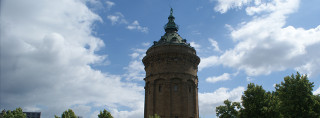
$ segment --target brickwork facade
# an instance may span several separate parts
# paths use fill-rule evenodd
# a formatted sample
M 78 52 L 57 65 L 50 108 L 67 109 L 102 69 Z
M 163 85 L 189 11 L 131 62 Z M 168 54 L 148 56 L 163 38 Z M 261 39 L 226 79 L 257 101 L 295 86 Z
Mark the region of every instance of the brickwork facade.
M 162 118 L 199 118 L 198 95 L 198 79 L 197 75 L 198 65 L 200 62 L 200 58 L 196 54 L 196 50 L 188 44 L 177 33 L 177 29 L 170 29 L 165 29 L 166 33 L 160 40 L 159 42 L 155 42 L 154 45 L 147 50 L 146 55 L 142 60 L 145 66 L 146 75 L 145 79 L 145 105 L 144 118 L 147 118 L 152 115 L 157 114 Z M 171 10 L 171 14 L 169 17 L 174 18 Z

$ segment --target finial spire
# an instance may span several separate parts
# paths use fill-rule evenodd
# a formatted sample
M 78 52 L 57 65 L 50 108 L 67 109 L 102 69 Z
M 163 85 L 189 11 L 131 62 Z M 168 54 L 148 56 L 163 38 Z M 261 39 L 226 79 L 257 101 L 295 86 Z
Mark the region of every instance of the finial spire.
M 176 25 L 174 21 L 175 19 L 175 17 L 173 15 L 173 10 L 171 7 L 170 12 L 170 14 L 168 18 L 168 22 L 165 26 L 164 28 L 166 32 L 177 32 L 178 30 L 178 25 Z

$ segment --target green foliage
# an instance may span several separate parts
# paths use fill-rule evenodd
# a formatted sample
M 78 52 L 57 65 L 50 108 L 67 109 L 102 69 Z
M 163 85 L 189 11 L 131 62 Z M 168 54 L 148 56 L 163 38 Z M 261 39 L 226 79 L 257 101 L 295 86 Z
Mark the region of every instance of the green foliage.
M 227 100 L 224 101 L 225 106 L 224 104 L 224 106 L 220 106 L 216 108 L 216 116 L 220 118 L 237 118 L 239 116 L 239 112 L 240 111 L 236 110 L 241 108 L 241 106 L 239 102 L 232 102 L 227 99 Z
M 77 118 L 77 116 L 75 114 L 72 110 L 73 109 L 67 109 L 69 110 L 64 111 L 62 115 L 61 116 L 61 118 L 73 118 Z M 59 117 L 55 115 L 54 117 L 56 118 L 60 118 L 60 117 Z
M 281 84 L 277 84 L 275 88 L 277 90 L 274 92 L 267 92 L 261 87 L 263 86 L 256 85 L 252 83 L 248 84 L 247 89 L 242 96 L 242 108 L 239 104 L 240 107 L 236 109 L 231 102 L 227 100 L 224 102 L 226 106 L 218 106 L 216 109 L 216 113 L 218 117 L 223 118 L 233 118 L 237 117 L 246 118 L 320 118 L 320 95 L 313 95 L 312 91 L 314 86 L 312 81 L 310 83 L 306 75 L 301 75 L 298 73 L 295 75 L 287 76 Z M 237 109 L 241 109 L 238 112 Z
M 26 114 L 24 113 L 23 112 L 21 108 L 19 107 L 20 108 L 15 108 L 17 109 L 12 111 L 8 110 L 8 111 L 3 110 L 2 112 L 2 116 L 0 117 L 5 118 L 26 118 Z
M 101 110 L 99 115 L 98 113 L 98 118 L 113 118 L 113 117 L 110 112 L 108 112 L 105 108 L 102 113 L 102 111 Z
M 266 115 L 264 116 L 267 117 L 278 118 L 280 117 L 279 106 L 279 100 L 275 92 L 266 92 L 266 96 L 265 103 L 266 101 L 266 106 L 264 106 L 263 110 Z
M 266 101 L 267 96 L 266 91 L 261 87 L 263 86 L 256 85 L 252 83 L 250 83 L 249 85 L 248 83 L 247 89 L 248 90 L 244 91 L 244 95 L 242 95 L 242 106 L 245 108 L 241 109 L 241 117 L 248 118 L 266 117 L 267 114 L 266 113 L 267 102 Z
M 314 98 L 315 104 L 313 109 L 316 114 L 316 116 L 318 116 L 320 118 L 320 94 L 316 95 L 314 95 Z
M 284 82 L 281 82 L 281 84 L 277 84 L 276 87 L 276 91 L 278 95 L 278 97 L 280 101 L 279 107 L 280 113 L 284 116 L 282 117 L 293 118 L 306 117 L 304 118 L 310 117 L 308 118 L 315 117 L 315 114 L 316 115 L 312 109 L 314 107 L 315 103 L 312 92 L 314 86 L 312 81 L 310 83 L 306 75 L 300 75 L 298 72 L 297 75 L 294 75 L 288 76 L 284 78 Z
M 156 114 L 152 116 L 149 116 L 149 118 L 162 118 L 158 115 Z

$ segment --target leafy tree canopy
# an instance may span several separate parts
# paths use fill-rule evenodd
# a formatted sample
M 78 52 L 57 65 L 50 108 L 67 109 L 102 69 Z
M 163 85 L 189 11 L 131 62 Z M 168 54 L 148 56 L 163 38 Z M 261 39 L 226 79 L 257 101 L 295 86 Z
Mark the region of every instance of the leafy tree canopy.
M 316 117 L 314 116 L 315 114 L 313 110 L 312 110 L 315 104 L 315 100 L 314 102 L 313 97 L 312 91 L 314 86 L 313 82 L 309 82 L 307 75 L 300 75 L 300 72 L 295 75 L 293 74 L 284 78 L 284 82 L 281 82 L 281 84 L 277 84 L 275 88 L 279 99 L 281 101 L 279 105 L 280 110 L 281 114 L 285 117 L 292 117 L 290 118 L 296 117 L 294 118 L 303 117 Z
M 313 92 L 314 83 L 309 81 L 307 75 L 301 75 L 297 72 L 298 74 L 284 77 L 284 81 L 277 85 L 276 83 L 275 92 L 267 92 L 261 87 L 263 86 L 256 85 L 252 83 L 248 84 L 247 89 L 242 96 L 242 106 L 238 105 L 239 104 L 234 104 L 227 100 L 224 102 L 225 106 L 218 106 L 216 109 L 216 115 L 220 118 L 233 118 L 237 117 L 244 118 L 271 118 L 269 117 L 276 118 L 320 118 L 320 95 L 313 95 L 312 90 Z
M 62 117 L 59 117 L 55 115 L 54 117 L 57 118 L 77 118 L 77 117 L 73 111 L 72 109 L 67 109 L 69 110 L 64 111 L 61 116 Z
M 242 105 L 244 108 L 245 109 L 241 109 L 241 116 L 247 118 L 251 117 L 251 118 L 255 117 L 255 118 L 259 117 L 263 117 L 266 115 L 265 112 L 264 107 L 267 106 L 266 99 L 266 91 L 261 87 L 263 86 L 256 85 L 252 83 L 250 83 L 249 85 L 248 83 L 247 89 L 248 90 L 244 91 L 244 95 L 242 95 Z
M 20 108 L 15 108 L 17 109 L 12 111 L 8 110 L 8 111 L 3 110 L 2 112 L 2 116 L 0 117 L 5 118 L 26 118 L 26 114 L 24 112 L 23 114 L 22 108 L 18 107 Z
M 216 108 L 216 115 L 220 118 L 237 118 L 239 116 L 239 112 L 240 111 L 236 110 L 241 108 L 241 106 L 239 102 L 232 102 L 227 99 L 227 100 L 224 101 L 224 106 L 220 106 Z
M 98 113 L 98 118 L 113 118 L 113 117 L 110 112 L 108 112 L 105 108 L 102 113 L 102 111 L 101 110 L 99 115 Z

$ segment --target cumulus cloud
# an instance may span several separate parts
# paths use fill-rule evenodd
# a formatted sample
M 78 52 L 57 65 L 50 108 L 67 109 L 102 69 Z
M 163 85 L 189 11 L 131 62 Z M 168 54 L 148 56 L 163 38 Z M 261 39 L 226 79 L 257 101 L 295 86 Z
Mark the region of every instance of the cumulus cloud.
M 127 80 L 135 80 L 142 81 L 145 76 L 144 66 L 141 60 L 142 60 L 145 55 L 146 55 L 145 53 L 147 50 L 147 46 L 148 48 L 150 44 L 148 43 L 143 43 L 141 44 L 143 48 L 132 49 L 133 51 L 134 52 L 130 54 L 131 60 L 129 63 L 130 64 L 126 67 L 123 68 L 128 71 L 126 73 L 124 76 L 125 76 Z
M 206 81 L 211 83 L 215 83 L 219 81 L 224 81 L 232 79 L 230 78 L 230 74 L 229 73 L 225 73 L 219 76 L 208 77 L 206 80 Z
M 131 110 L 112 113 L 119 116 L 126 112 L 130 114 L 134 114 L 138 117 L 142 117 L 143 113 L 137 113 L 143 106 L 143 87 L 137 85 L 129 82 L 122 82 L 122 76 L 108 74 L 94 69 L 89 65 L 104 62 L 107 55 L 98 55 L 95 52 L 105 45 L 102 40 L 92 35 L 93 23 L 102 21 L 100 17 L 89 9 L 84 2 L 78 1 L 63 1 L 65 0 L 46 1 L 41 0 L 29 1 L 19 0 L 1 1 L 1 30 L 1 38 L 0 75 L 1 79 L 0 99 L 1 109 L 13 109 L 19 107 L 32 111 L 42 111 L 42 117 L 53 117 L 54 114 L 58 115 L 68 108 L 74 109 L 76 114 L 80 114 L 84 117 L 90 117 L 91 110 L 106 106 L 116 110 L 123 106 L 130 108 Z
M 196 43 L 197 42 L 192 41 L 191 40 L 190 45 L 195 48 L 199 53 L 200 51 L 201 45 Z
M 119 24 L 128 24 L 128 22 L 124 17 L 124 15 L 120 12 L 116 12 L 116 13 L 112 15 L 108 15 L 107 18 L 108 19 L 111 21 L 112 25 Z
M 320 62 L 318 57 L 320 56 L 317 50 L 320 50 L 320 25 L 310 29 L 296 28 L 292 26 L 285 26 L 288 15 L 294 13 L 298 9 L 300 1 L 298 0 L 276 0 L 263 3 L 260 2 L 254 5 L 247 7 L 246 11 L 248 15 L 253 15 L 253 19 L 251 21 L 239 24 L 238 28 L 231 28 L 231 33 L 230 35 L 232 39 L 236 44 L 234 48 L 227 50 L 220 56 L 212 61 L 210 62 L 219 62 L 223 65 L 245 71 L 247 75 L 251 76 L 262 75 L 262 74 L 267 75 L 274 71 L 282 71 L 288 69 L 295 69 L 304 73 L 308 73 L 308 75 L 318 75 L 319 73 Z M 213 66 L 217 64 L 212 64 L 209 66 Z
M 105 2 L 107 6 L 108 7 L 106 8 L 110 10 L 115 4 L 115 3 L 111 1 L 107 1 Z
M 221 51 L 218 45 L 218 42 L 211 38 L 208 39 L 211 44 L 211 45 L 214 49 L 214 51 L 221 52 Z
M 148 32 L 148 28 L 146 27 L 139 26 L 141 25 L 139 23 L 136 19 L 133 23 L 127 26 L 127 29 L 132 30 L 136 30 L 146 33 Z
M 255 1 L 256 4 L 259 4 L 260 0 L 217 0 L 218 3 L 217 4 L 214 8 L 214 10 L 221 13 L 225 13 L 230 9 L 234 8 L 238 8 L 239 9 L 248 4 L 252 2 L 253 1 Z M 210 0 L 213 1 L 215 0 Z
M 254 78 L 248 76 L 247 78 L 246 76 L 246 81 L 249 82 L 254 80 Z
M 231 90 L 227 88 L 220 88 L 215 91 L 211 93 L 212 92 L 203 93 L 199 93 L 199 110 L 201 115 L 215 115 L 215 108 L 218 106 L 222 105 L 224 100 L 228 99 L 234 102 L 238 102 L 241 100 L 241 96 L 245 88 L 240 86 Z
M 123 14 L 120 12 L 116 12 L 116 13 L 112 15 L 108 15 L 107 18 L 108 19 L 111 21 L 112 25 L 119 24 L 124 24 L 128 25 L 126 27 L 126 29 L 131 30 L 137 30 L 144 33 L 148 33 L 148 29 L 149 31 L 148 27 L 145 27 L 141 26 L 137 20 L 133 21 L 130 25 L 128 22 L 125 18 Z
M 220 64 L 219 59 L 219 57 L 217 56 L 209 56 L 211 57 L 207 57 L 201 58 L 201 61 L 198 67 L 199 71 L 200 71 L 205 68 L 207 68 L 218 65 Z

